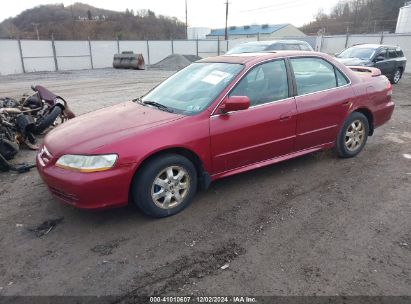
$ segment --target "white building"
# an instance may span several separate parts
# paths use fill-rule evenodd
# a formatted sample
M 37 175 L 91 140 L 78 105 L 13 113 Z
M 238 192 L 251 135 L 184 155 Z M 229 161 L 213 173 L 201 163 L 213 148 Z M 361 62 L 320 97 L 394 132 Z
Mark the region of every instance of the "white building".
M 211 28 L 203 27 L 189 27 L 187 30 L 187 38 L 190 39 L 206 39 L 206 35 L 207 35 L 211 32 Z
M 292 37 L 301 37 L 306 36 L 303 32 L 291 24 L 266 24 L 262 25 L 256 25 L 234 26 L 230 26 L 228 29 L 228 33 L 229 39 L 249 38 L 258 37 L 264 40 L 273 38 Z M 225 31 L 224 27 L 219 29 L 214 29 L 207 35 L 207 39 L 225 39 Z
M 399 14 L 397 22 L 396 29 L 395 33 L 411 33 L 411 1 L 410 1 L 405 4 L 405 6 L 400 8 Z

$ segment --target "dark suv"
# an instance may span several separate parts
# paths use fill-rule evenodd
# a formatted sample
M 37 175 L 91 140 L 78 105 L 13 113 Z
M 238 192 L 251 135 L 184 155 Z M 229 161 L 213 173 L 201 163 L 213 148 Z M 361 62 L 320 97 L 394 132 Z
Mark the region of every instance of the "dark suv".
M 406 66 L 406 59 L 400 47 L 396 46 L 372 44 L 362 44 L 353 46 L 336 55 L 337 59 L 344 64 L 350 66 L 366 66 L 379 68 L 384 75 L 394 84 L 398 83 L 401 78 Z

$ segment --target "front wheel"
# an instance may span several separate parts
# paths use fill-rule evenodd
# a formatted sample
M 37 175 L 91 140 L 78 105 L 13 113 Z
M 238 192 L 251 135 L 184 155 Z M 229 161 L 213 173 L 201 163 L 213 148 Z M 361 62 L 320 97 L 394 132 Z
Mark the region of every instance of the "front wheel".
M 132 200 L 145 214 L 155 217 L 165 217 L 173 215 L 179 212 L 188 206 L 192 200 L 197 190 L 197 173 L 195 167 L 191 161 L 181 155 L 175 154 L 167 154 L 154 157 L 140 168 L 133 180 L 131 187 Z
M 344 158 L 348 158 L 353 157 L 360 153 L 364 147 L 367 141 L 369 132 L 369 123 L 367 117 L 361 113 L 355 112 L 348 117 L 341 128 L 337 139 L 336 146 L 336 151 L 339 157 Z

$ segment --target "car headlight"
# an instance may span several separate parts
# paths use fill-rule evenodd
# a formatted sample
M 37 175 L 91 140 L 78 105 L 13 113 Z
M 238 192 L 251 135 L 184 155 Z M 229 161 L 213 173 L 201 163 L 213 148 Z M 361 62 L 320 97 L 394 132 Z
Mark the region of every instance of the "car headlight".
M 116 154 L 98 155 L 71 155 L 67 154 L 62 156 L 57 160 L 56 165 L 58 167 L 66 169 L 73 170 L 81 172 L 93 172 L 104 171 L 109 169 L 113 167 L 118 157 Z

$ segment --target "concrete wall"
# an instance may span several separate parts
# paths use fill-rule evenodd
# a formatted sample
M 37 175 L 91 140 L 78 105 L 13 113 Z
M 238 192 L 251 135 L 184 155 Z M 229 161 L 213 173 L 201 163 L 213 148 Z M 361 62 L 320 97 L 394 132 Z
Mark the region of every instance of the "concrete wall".
M 50 71 L 55 71 L 55 65 L 53 52 L 52 45 L 51 41 L 21 40 L 22 55 L 23 59 L 25 68 L 25 72 Z
M 112 67 L 113 54 L 124 51 L 133 51 L 137 53 L 142 53 L 147 64 L 155 64 L 171 54 L 197 55 L 203 57 L 221 55 L 238 44 L 250 41 L 256 41 L 258 37 L 248 38 L 221 40 L 196 40 L 152 41 L 60 41 L 14 40 L 0 40 L 0 75 L 17 74 L 27 72 L 70 70 Z M 298 39 L 306 41 L 319 51 L 331 54 L 337 53 L 352 45 L 362 43 L 381 43 L 401 46 L 406 56 L 411 59 L 411 34 L 387 34 L 383 36 L 374 34 L 368 35 L 351 35 L 323 36 L 317 37 L 313 36 L 297 37 L 293 36 L 281 37 L 281 39 Z M 406 68 L 406 73 L 411 73 L 411 63 Z
M 147 64 L 155 64 L 171 54 L 198 55 L 202 57 L 214 56 L 226 53 L 228 44 L 227 41 L 193 40 L 139 41 L 60 41 L 16 40 L 0 40 L 0 75 L 17 74 L 27 72 L 34 72 L 64 70 L 72 70 L 96 68 L 105 68 L 112 67 L 113 55 L 119 52 L 126 51 L 131 51 L 142 54 Z
M 23 73 L 22 63 L 21 60 L 19 48 L 18 41 L 12 40 L 0 40 L 0 74 L 16 74 Z
M 59 70 L 67 70 L 88 69 L 92 69 L 90 58 L 89 49 L 89 45 L 88 41 L 56 41 L 55 46 L 57 61 L 57 66 Z

